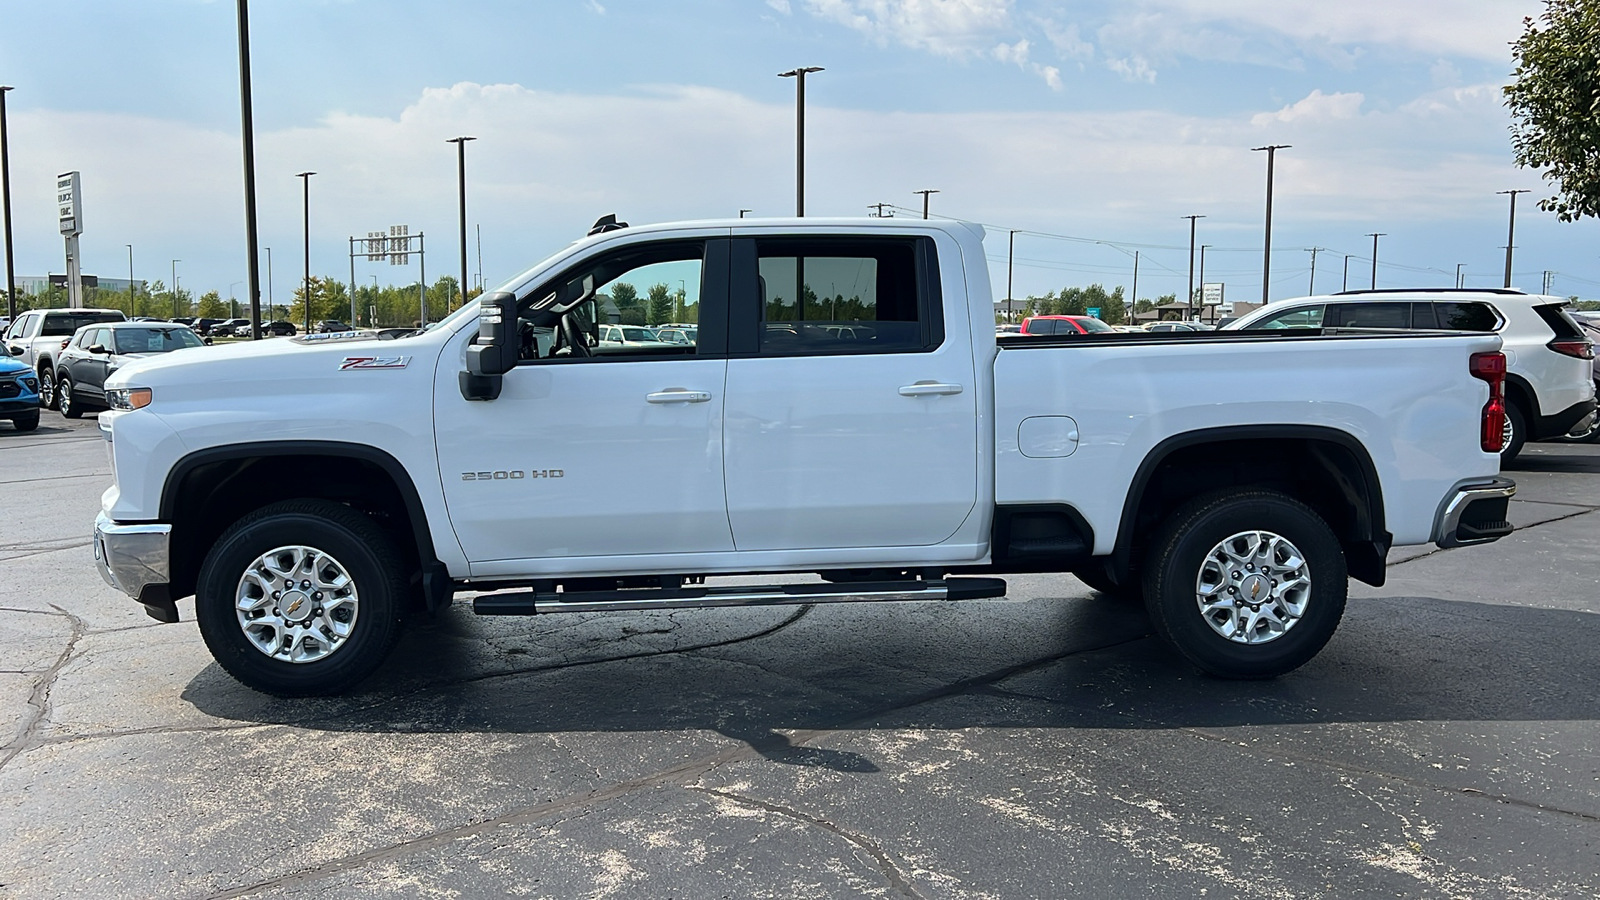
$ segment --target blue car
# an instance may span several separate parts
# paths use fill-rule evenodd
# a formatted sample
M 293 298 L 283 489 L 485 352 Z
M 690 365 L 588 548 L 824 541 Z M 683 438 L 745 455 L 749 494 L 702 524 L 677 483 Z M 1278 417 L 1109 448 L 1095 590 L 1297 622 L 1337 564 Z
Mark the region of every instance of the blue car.
M 9 419 L 18 431 L 32 431 L 38 426 L 40 419 L 40 409 L 39 380 L 36 373 L 25 363 L 0 355 L 0 419 Z

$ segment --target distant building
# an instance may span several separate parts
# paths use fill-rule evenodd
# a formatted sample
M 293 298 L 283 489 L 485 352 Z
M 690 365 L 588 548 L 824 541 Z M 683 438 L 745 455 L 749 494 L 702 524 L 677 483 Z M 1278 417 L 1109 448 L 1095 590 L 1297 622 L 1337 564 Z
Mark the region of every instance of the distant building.
M 53 273 L 46 276 L 17 276 L 14 281 L 14 288 L 24 295 L 37 295 L 45 293 L 51 285 L 62 289 L 66 289 L 66 275 L 62 273 Z M 84 288 L 96 288 L 126 293 L 129 289 L 130 280 L 85 274 L 81 276 Z M 137 282 L 140 286 L 144 290 L 143 282 Z

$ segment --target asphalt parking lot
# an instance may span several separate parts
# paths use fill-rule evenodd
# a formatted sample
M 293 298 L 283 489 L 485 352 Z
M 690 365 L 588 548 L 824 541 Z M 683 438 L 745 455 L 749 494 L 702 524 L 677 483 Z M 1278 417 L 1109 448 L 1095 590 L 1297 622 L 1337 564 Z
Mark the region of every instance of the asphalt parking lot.
M 110 468 L 92 416 L 75 423 L 49 412 L 36 433 L 0 432 L 0 897 L 188 898 L 641 897 L 1596 897 L 1600 881 L 1600 445 L 1530 445 L 1513 476 L 1521 487 L 1510 513 L 1520 532 L 1490 547 L 1395 552 L 1386 588 L 1355 584 L 1342 629 L 1314 663 L 1272 683 L 1228 683 L 1198 676 L 1155 642 L 1141 611 L 1097 596 L 1069 576 L 1012 578 L 1009 600 L 480 620 L 463 604 L 412 629 L 389 664 L 352 697 L 313 701 L 279 701 L 245 690 L 211 663 L 184 602 L 184 623 L 160 626 L 98 578 L 87 538 Z

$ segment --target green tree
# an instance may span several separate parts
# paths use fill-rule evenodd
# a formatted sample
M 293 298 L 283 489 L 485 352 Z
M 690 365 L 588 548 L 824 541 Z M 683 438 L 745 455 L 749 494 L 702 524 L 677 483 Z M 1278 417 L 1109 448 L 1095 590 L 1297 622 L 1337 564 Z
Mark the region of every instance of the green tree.
M 230 318 L 228 307 L 221 298 L 218 291 L 212 290 L 202 295 L 199 301 L 198 316 L 202 318 Z
M 671 321 L 675 321 L 672 317 L 675 307 L 673 294 L 667 285 L 663 283 L 658 283 L 648 288 L 648 324 L 657 325 Z
M 1546 0 L 1544 13 L 1538 19 L 1524 18 L 1524 32 L 1512 46 L 1515 82 L 1503 89 L 1513 119 L 1512 140 L 1516 163 L 1524 167 L 1540 169 L 1546 181 L 1555 183 L 1555 194 L 1540 201 L 1540 207 L 1568 223 L 1589 216 L 1600 216 L 1600 0 Z

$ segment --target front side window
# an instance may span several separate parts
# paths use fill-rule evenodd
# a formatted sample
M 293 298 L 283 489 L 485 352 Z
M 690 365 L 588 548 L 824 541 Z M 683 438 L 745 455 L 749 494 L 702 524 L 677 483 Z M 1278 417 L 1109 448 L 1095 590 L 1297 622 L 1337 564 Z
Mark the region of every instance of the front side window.
M 930 349 L 930 332 L 923 309 L 930 308 L 918 274 L 918 253 L 914 240 L 861 238 L 817 239 L 778 238 L 757 240 L 760 327 L 757 344 L 759 355 L 898 352 Z
M 1313 306 L 1297 307 L 1263 318 L 1248 328 L 1254 329 L 1267 329 L 1318 328 L 1322 327 L 1323 309 L 1321 305 Z
M 658 244 L 634 245 L 584 262 L 530 293 L 519 305 L 523 313 L 519 357 L 522 361 L 558 361 L 580 359 L 678 357 L 696 354 L 696 342 L 668 343 L 661 340 L 651 324 L 699 321 L 706 245 L 703 241 L 678 241 Z M 580 298 L 592 286 L 592 295 L 563 315 L 555 325 L 536 325 L 525 316 L 531 307 L 554 295 L 559 306 Z

